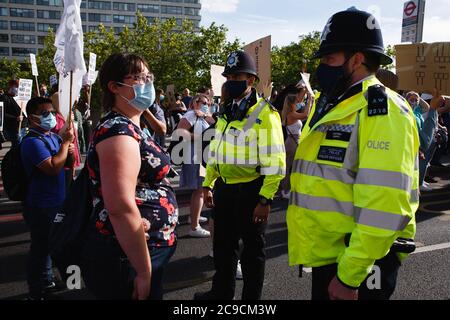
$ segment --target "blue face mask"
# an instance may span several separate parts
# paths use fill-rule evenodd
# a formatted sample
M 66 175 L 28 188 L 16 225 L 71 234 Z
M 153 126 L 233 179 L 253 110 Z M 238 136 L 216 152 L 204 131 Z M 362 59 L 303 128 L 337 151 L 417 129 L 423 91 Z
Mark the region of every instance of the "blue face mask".
M 160 100 L 161 104 L 165 99 L 165 96 L 163 95 L 160 96 Z
M 205 113 L 205 114 L 209 113 L 209 109 L 208 105 L 204 104 L 203 104 L 201 108 L 201 112 Z
M 39 125 L 43 130 L 48 131 L 52 130 L 56 125 L 57 124 L 56 117 L 51 113 L 50 113 L 46 116 L 42 116 L 44 115 L 39 116 L 35 116 L 40 118 L 40 123 Z
M 296 109 L 297 111 L 301 110 L 304 106 L 304 104 L 303 103 L 300 103 L 296 104 Z
M 132 86 L 122 83 L 117 84 L 123 85 L 134 88 L 135 98 L 130 100 L 122 96 L 121 97 L 127 101 L 130 105 L 134 107 L 140 111 L 144 111 L 150 107 L 154 103 L 155 99 L 155 89 L 153 83 L 151 82 L 144 84 L 137 84 Z

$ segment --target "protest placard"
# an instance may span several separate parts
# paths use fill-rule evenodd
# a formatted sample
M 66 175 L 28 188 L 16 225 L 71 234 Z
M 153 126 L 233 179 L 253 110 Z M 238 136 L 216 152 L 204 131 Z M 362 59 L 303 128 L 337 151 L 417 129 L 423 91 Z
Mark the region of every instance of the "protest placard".
M 224 67 L 222 66 L 215 65 L 211 65 L 211 72 L 210 70 L 211 76 L 211 86 L 216 97 L 217 96 L 221 96 L 222 86 L 226 82 L 226 78 L 221 74 L 224 72 Z
M 244 47 L 244 51 L 251 55 L 254 59 L 256 64 L 257 73 L 260 79 L 260 82 L 257 86 L 257 92 L 262 93 L 267 89 L 271 82 L 271 36 L 263 38 L 249 44 Z M 269 96 L 265 98 L 270 98 Z

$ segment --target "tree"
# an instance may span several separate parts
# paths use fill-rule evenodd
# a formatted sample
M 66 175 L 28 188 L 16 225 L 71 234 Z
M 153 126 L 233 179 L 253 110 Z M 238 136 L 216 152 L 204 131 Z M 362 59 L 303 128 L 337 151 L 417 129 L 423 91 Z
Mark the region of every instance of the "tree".
M 311 82 L 313 86 L 316 84 L 315 71 L 319 63 L 318 59 L 312 59 L 315 52 L 319 49 L 320 41 L 320 32 L 312 32 L 306 35 L 301 35 L 298 42 L 284 47 L 273 47 L 272 52 L 272 80 L 276 89 L 284 85 L 293 84 L 297 83 L 300 79 L 300 72 L 306 72 L 311 74 Z

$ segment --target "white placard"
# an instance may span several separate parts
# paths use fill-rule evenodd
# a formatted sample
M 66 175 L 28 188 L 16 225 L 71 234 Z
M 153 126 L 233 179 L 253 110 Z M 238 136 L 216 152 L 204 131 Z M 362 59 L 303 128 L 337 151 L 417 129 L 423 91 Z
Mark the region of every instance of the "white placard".
M 310 74 L 306 73 L 301 73 L 301 81 L 305 86 L 309 94 L 313 97 L 314 97 L 314 92 L 310 84 Z
M 4 115 L 4 103 L 2 102 L 0 102 L 0 131 L 3 131 L 3 127 Z
M 210 70 L 211 78 L 211 85 L 214 92 L 216 96 L 221 96 L 222 88 L 223 84 L 226 82 L 226 78 L 221 74 L 224 72 L 224 67 L 222 66 L 215 65 L 211 65 L 211 72 Z
M 92 53 L 90 53 L 89 66 L 88 74 L 88 78 L 89 84 L 93 84 L 95 82 L 96 78 L 96 70 L 95 72 L 96 66 L 96 54 Z
M 58 80 L 56 75 L 51 75 L 49 81 L 50 79 L 50 86 L 52 87 L 58 83 Z
M 32 75 L 34 76 L 38 76 L 38 69 L 37 67 L 35 54 L 30 54 L 30 61 L 32 69 Z
M 32 93 L 33 80 L 27 79 L 20 79 L 19 82 L 18 94 L 17 99 L 21 101 L 27 101 L 31 99 Z
M 70 101 L 70 74 L 65 75 L 60 73 L 59 84 L 59 107 L 61 112 L 65 119 L 69 116 L 70 108 L 78 98 L 82 85 L 83 71 L 77 69 L 73 74 L 72 97 L 72 101 Z

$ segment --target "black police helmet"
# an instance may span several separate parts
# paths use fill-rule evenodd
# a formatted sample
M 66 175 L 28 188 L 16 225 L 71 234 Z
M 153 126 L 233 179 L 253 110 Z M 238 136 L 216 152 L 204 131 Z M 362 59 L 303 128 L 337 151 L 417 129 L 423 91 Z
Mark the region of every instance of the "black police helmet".
M 255 76 L 259 80 L 257 73 L 256 66 L 254 59 L 247 53 L 243 51 L 235 51 L 228 56 L 224 72 L 221 74 L 225 77 L 230 74 L 245 73 Z
M 319 50 L 315 53 L 314 58 L 320 58 L 324 55 L 340 51 L 351 51 L 372 52 L 378 54 L 381 65 L 391 64 L 394 60 L 385 54 L 383 40 L 380 25 L 374 16 L 367 12 L 358 10 L 353 7 L 345 11 L 339 12 L 333 15 L 328 21 L 322 34 Z

